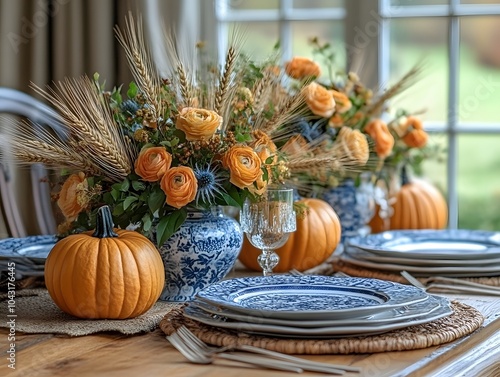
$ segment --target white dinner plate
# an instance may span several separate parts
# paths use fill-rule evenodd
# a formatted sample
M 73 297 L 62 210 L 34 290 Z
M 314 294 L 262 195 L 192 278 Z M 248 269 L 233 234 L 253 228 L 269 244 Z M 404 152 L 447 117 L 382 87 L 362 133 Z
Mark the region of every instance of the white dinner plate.
M 375 262 L 353 258 L 347 253 L 343 253 L 340 258 L 341 260 L 354 265 L 376 270 L 381 271 L 401 272 L 401 271 L 405 270 L 417 276 L 437 276 L 435 275 L 450 277 L 475 277 L 496 276 L 500 276 L 500 265 L 484 266 L 452 267 L 445 267 L 415 266 L 395 264 Z
M 473 267 L 482 266 L 487 267 L 500 266 L 500 258 L 491 258 L 468 260 L 470 259 L 459 259 L 455 260 L 451 259 L 426 259 L 421 257 L 419 258 L 404 258 L 379 255 L 370 251 L 357 248 L 352 246 L 349 246 L 343 251 L 353 258 L 363 260 L 379 263 L 383 263 L 396 264 L 408 266 L 418 266 L 422 267 L 426 266 L 431 267 Z
M 195 300 L 189 303 L 189 306 L 193 306 L 206 312 L 214 318 L 220 318 L 224 320 L 234 320 L 242 322 L 261 324 L 278 325 L 293 327 L 313 328 L 317 327 L 366 325 L 368 323 L 371 325 L 377 325 L 388 324 L 406 319 L 414 318 L 430 314 L 435 311 L 440 307 L 441 300 L 431 296 L 428 300 L 413 304 L 393 309 L 389 309 L 364 317 L 355 317 L 342 319 L 322 320 L 315 320 L 311 321 L 305 320 L 295 321 L 276 318 L 260 317 L 255 317 L 251 315 L 234 312 L 230 310 L 214 306 L 204 302 Z
M 338 319 L 371 315 L 381 311 L 427 300 L 429 296 L 420 289 L 412 286 L 382 280 L 365 278 L 340 278 L 328 276 L 305 275 L 301 276 L 287 275 L 273 275 L 271 276 L 248 277 L 224 280 L 209 286 L 198 293 L 197 299 L 241 313 L 272 318 L 300 320 Z
M 428 299 L 438 301 L 439 305 L 438 309 L 429 314 L 409 319 L 406 319 L 388 324 L 373 324 L 367 320 L 364 325 L 342 325 L 326 327 L 318 327 L 314 328 L 306 327 L 260 324 L 251 323 L 232 320 L 219 316 L 214 316 L 195 306 L 188 306 L 184 308 L 184 316 L 208 325 L 245 332 L 250 332 L 256 334 L 293 337 L 298 336 L 311 338 L 319 336 L 326 337 L 332 337 L 363 336 L 376 334 L 420 324 L 427 323 L 452 314 L 453 312 L 447 299 L 443 297 L 435 297 Z
M 355 237 L 348 240 L 348 245 L 372 252 L 382 256 L 415 259 L 422 258 L 443 260 L 447 259 L 458 260 L 469 260 L 500 258 L 500 232 L 457 229 L 459 230 L 402 230 L 388 231 L 362 237 Z

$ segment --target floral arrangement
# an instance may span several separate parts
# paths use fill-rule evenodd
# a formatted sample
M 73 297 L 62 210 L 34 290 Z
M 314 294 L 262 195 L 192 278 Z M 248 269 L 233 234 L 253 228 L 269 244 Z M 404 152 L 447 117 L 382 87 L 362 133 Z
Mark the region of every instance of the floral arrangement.
M 304 142 L 316 144 L 315 152 L 325 153 L 342 140 L 353 159 L 359 161 L 358 168 L 345 171 L 333 171 L 326 175 L 309 171 L 309 175 L 314 174 L 313 178 L 316 192 L 328 187 L 334 187 L 346 177 L 357 178 L 364 172 L 370 172 L 374 180 L 382 178 L 388 180 L 390 175 L 399 170 L 404 165 L 410 165 L 416 173 L 421 173 L 421 162 L 428 157 L 435 156 L 437 152 L 436 146 L 428 146 L 428 136 L 419 117 L 403 109 L 399 109 L 394 113 L 390 113 L 389 100 L 408 88 L 418 76 L 422 66 L 416 66 L 412 69 L 394 85 L 378 96 L 374 95 L 373 91 L 362 83 L 356 73 L 334 70 L 334 54 L 329 43 L 322 44 L 314 37 L 311 41 L 314 54 L 324 62 L 328 70 L 327 78 L 323 77 L 318 61 L 303 57 L 295 57 L 285 64 L 284 69 L 291 80 L 289 90 L 293 93 L 302 92 L 305 97 L 305 105 L 308 109 L 290 125 Z
M 167 41 L 175 65 L 169 78 L 162 78 L 155 68 L 142 31 L 142 24 L 129 16 L 125 30 L 116 29 L 118 39 L 124 48 L 134 79 L 123 96 L 121 86 L 108 93 L 99 81 L 99 76 L 63 80 L 50 89 L 33 88 L 56 108 L 68 130 L 67 137 L 61 140 L 47 132 L 35 131 L 33 125 L 23 122 L 10 138 L 13 156 L 21 163 L 43 163 L 63 172 L 60 184 L 54 188 L 54 197 L 65 218 L 58 230 L 63 234 L 94 228 L 96 210 L 104 204 L 112 209 L 114 225 L 124 228 L 131 226 L 146 235 L 156 234 L 157 243 L 161 245 L 182 225 L 190 208 L 202 210 L 221 205 L 239 207 L 247 197 L 261 194 L 268 184 L 282 185 L 312 168 L 327 174 L 349 169 L 348 158 L 350 152 L 340 148 L 312 154 L 302 152 L 313 149 L 305 141 L 296 149 L 293 142 L 282 143 L 291 136 L 285 126 L 303 113 L 305 99 L 302 92 L 291 93 L 283 88 L 280 72 L 270 67 L 254 68 L 250 80 L 247 69 L 239 69 L 239 40 L 229 46 L 223 67 L 193 68 L 192 62 L 181 59 L 179 49 L 171 39 Z

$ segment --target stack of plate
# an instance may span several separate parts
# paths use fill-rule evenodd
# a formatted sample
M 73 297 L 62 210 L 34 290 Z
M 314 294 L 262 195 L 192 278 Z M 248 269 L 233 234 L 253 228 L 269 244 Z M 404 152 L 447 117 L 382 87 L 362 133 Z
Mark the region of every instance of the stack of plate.
M 288 275 L 266 276 L 230 279 L 212 285 L 200 292 L 195 300 L 189 303 L 184 309 L 184 316 L 207 325 L 249 333 L 277 337 L 300 338 L 329 338 L 372 335 L 432 321 L 453 314 L 447 298 L 431 296 L 416 287 L 381 280 L 364 278 L 344 278 L 309 275 L 300 276 Z
M 405 270 L 417 276 L 434 276 L 463 277 L 496 276 L 500 275 L 500 232 L 495 232 L 472 230 L 403 230 L 399 231 L 389 231 L 372 235 L 350 239 L 341 258 L 344 261 L 365 268 L 394 272 L 398 273 Z
M 52 235 L 46 236 L 32 236 L 21 238 L 8 238 L 0 240 L 0 272 L 15 272 L 15 276 L 16 280 L 23 278 L 35 276 L 43 276 L 44 272 L 44 267 L 45 261 L 50 251 L 57 241 L 56 237 Z

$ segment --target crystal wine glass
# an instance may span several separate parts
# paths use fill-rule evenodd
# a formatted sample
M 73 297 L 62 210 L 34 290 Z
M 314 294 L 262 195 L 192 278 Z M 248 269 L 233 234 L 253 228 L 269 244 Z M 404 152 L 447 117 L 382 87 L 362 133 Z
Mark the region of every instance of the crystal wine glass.
M 241 214 L 240 221 L 242 228 L 251 244 L 256 247 L 262 250 L 257 260 L 263 271 L 264 276 L 270 275 L 273 269 L 279 262 L 279 257 L 274 250 L 284 245 L 288 239 L 291 232 L 296 231 L 296 218 L 293 206 L 293 190 L 281 188 L 269 188 L 262 196 L 255 200 L 247 199 L 244 204 Z

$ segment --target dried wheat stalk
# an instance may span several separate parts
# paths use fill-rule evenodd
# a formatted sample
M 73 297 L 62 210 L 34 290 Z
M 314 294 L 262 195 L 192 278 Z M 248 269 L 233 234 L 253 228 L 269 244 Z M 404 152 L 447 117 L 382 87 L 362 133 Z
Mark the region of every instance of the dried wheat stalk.
M 73 150 L 99 167 L 104 176 L 113 181 L 120 181 L 132 171 L 132 162 L 134 158 L 126 140 L 119 127 L 114 121 L 107 102 L 92 81 L 87 76 L 77 79 L 66 79 L 56 85 L 57 90 L 50 88 L 46 91 L 33 84 L 34 90 L 44 97 L 57 108 L 70 132 L 68 144 Z
M 215 96 L 215 100 L 214 109 L 217 113 L 222 114 L 226 103 L 225 102 L 228 96 L 228 91 L 232 73 L 233 73 L 237 57 L 236 50 L 232 45 L 227 51 L 224 69 L 221 73 L 219 80 L 219 85 L 216 91 Z
M 401 79 L 388 89 L 369 106 L 366 110 L 366 116 L 368 117 L 378 115 L 383 111 L 384 104 L 389 100 L 406 89 L 412 85 L 418 77 L 421 72 L 423 68 L 422 64 L 417 64 L 404 75 Z
M 6 134 L 2 140 L 2 144 L 11 149 L 14 163 L 26 164 L 41 163 L 54 168 L 69 168 L 81 171 L 90 174 L 96 174 L 100 173 L 99 168 L 64 142 L 54 136 L 46 129 L 28 122 L 24 120 L 18 123 L 6 120 L 11 125 L 5 130 Z
M 147 45 L 143 29 L 142 18 L 138 17 L 137 25 L 131 13 L 130 12 L 125 22 L 126 26 L 123 32 L 119 27 L 115 27 L 115 32 L 118 40 L 124 49 L 126 54 L 129 65 L 137 85 L 146 98 L 147 101 L 151 108 L 153 117 L 157 118 L 163 114 L 161 99 L 161 81 L 154 64 L 153 59 Z
M 263 112 L 270 101 L 273 97 L 273 94 L 279 93 L 278 90 L 281 86 L 279 79 L 274 76 L 271 72 L 266 72 L 261 79 L 257 80 L 252 89 L 252 95 L 254 100 L 253 104 L 253 108 L 256 113 L 260 113 Z
M 276 106 L 276 111 L 271 119 L 268 120 L 264 117 L 259 117 L 256 121 L 255 128 L 260 130 L 272 136 L 281 126 L 298 117 L 301 113 L 305 113 L 306 109 L 303 105 L 305 101 L 303 95 L 299 93 L 291 96 L 279 96 Z

